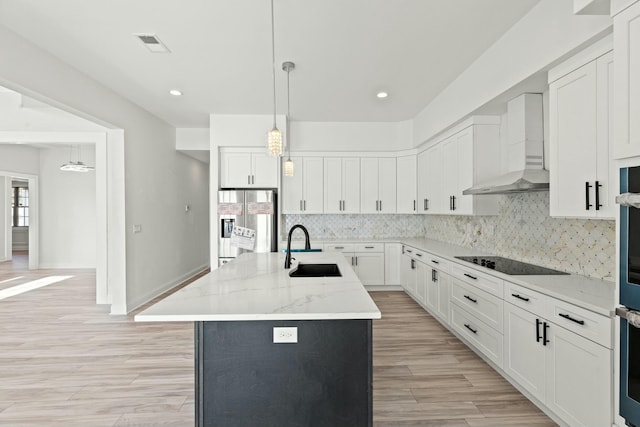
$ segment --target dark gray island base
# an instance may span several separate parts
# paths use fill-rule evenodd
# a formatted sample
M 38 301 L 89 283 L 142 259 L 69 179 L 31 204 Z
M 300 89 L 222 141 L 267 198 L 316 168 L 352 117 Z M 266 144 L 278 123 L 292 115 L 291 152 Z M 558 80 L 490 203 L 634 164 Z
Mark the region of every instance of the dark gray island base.
M 273 320 L 241 321 L 195 321 L 195 341 L 196 427 L 371 427 L 373 418 L 372 409 L 372 323 L 370 319 L 357 320 L 307 320 L 295 321 Z M 273 327 L 297 327 L 298 343 L 273 343 Z

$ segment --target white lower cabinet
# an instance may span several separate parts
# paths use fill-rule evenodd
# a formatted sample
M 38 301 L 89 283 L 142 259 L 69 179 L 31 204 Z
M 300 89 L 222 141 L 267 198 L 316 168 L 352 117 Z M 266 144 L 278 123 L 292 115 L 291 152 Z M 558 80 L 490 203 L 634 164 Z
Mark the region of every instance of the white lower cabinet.
M 425 304 L 432 314 L 438 317 L 446 323 L 449 318 L 449 287 L 451 279 L 450 276 L 439 269 L 429 267 L 427 270 L 426 279 L 427 287 Z
M 612 424 L 612 351 L 581 336 L 557 325 L 536 314 L 529 312 L 507 302 L 504 306 L 504 372 L 570 426 L 607 426 Z
M 499 367 L 502 367 L 503 347 L 503 335 L 455 304 L 451 304 L 451 313 L 450 326 L 463 337 L 468 341 L 479 351 Z
M 411 296 L 415 298 L 417 294 L 417 279 L 416 266 L 417 262 L 406 252 L 407 250 L 405 246 L 404 252 L 401 256 L 401 284 L 404 290 Z
M 363 285 L 368 286 L 378 286 L 385 285 L 385 251 L 383 243 L 357 243 L 340 242 L 336 243 L 326 243 L 322 246 L 325 252 L 341 252 L 349 262 Z

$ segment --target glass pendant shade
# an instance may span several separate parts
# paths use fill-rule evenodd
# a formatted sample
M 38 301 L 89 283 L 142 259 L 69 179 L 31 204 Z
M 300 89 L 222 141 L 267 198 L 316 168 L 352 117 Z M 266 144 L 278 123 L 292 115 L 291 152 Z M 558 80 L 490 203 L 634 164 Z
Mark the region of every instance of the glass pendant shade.
M 270 155 L 275 156 L 280 156 L 282 153 L 282 132 L 275 127 L 272 130 L 268 132 L 268 151 Z
M 284 175 L 289 177 L 294 176 L 294 165 L 293 161 L 289 158 L 289 159 L 285 161 L 284 168 Z

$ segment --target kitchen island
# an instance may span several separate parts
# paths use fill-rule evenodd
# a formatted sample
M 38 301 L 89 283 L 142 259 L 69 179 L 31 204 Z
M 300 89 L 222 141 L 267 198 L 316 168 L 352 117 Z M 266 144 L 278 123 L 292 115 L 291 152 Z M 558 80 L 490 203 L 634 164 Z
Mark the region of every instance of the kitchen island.
M 382 316 L 351 267 L 340 254 L 312 253 L 298 253 L 291 270 L 284 270 L 284 254 L 244 254 L 231 263 L 204 276 L 137 315 L 135 321 L 195 321 L 195 344 L 196 426 L 237 427 L 260 426 L 355 427 L 372 426 L 372 320 Z M 342 277 L 290 277 L 289 272 L 296 269 L 298 262 L 308 264 L 337 264 Z

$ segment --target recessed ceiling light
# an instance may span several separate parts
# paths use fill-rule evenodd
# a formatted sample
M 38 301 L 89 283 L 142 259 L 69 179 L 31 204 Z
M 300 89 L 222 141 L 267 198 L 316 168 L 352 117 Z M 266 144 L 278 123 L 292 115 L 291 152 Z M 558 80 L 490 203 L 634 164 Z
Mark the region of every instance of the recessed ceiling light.
M 182 94 L 181 90 L 173 89 L 169 91 L 169 95 L 170 94 L 174 96 L 181 96 Z
M 382 92 L 378 92 L 376 96 L 381 99 L 386 98 L 388 97 L 388 93 L 383 91 Z

